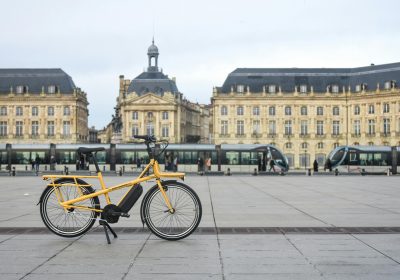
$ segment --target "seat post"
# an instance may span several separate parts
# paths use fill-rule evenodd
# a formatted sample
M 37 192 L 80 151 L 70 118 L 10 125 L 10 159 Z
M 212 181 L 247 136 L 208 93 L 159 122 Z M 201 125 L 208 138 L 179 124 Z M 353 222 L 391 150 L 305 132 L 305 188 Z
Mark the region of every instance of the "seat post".
M 91 152 L 90 155 L 91 156 L 96 169 L 96 172 L 99 173 L 100 171 L 100 169 L 97 162 L 96 156 L 97 152 L 93 155 Z

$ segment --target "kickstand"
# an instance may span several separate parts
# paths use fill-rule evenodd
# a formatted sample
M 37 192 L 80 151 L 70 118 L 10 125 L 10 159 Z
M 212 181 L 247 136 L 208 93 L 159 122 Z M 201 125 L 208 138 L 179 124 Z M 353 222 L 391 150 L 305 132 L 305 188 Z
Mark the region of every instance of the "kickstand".
M 99 220 L 99 224 L 103 226 L 105 233 L 108 244 L 112 244 L 111 243 L 108 232 L 109 229 L 112 234 L 113 234 L 114 238 L 117 238 L 118 237 L 114 230 L 111 227 L 108 223 L 107 221 L 103 220 Z

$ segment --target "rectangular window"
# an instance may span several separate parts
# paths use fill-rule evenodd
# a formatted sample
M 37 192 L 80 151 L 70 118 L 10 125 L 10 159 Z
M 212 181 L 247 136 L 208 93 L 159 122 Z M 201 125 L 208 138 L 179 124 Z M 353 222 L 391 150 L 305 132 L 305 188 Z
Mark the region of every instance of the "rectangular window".
M 5 121 L 0 121 L 0 136 L 7 136 L 7 122 Z
M 333 85 L 332 88 L 332 93 L 338 93 L 339 91 L 339 86 L 337 85 Z
M 286 122 L 285 120 L 285 135 L 292 135 L 292 122 L 291 120 L 287 120 Z
M 23 108 L 21 107 L 16 107 L 16 116 L 22 116 L 23 114 Z
M 6 116 L 7 114 L 7 107 L 3 106 L 0 108 L 0 116 Z
M 32 116 L 38 116 L 38 110 L 39 112 L 38 107 L 34 106 L 33 108 L 32 106 Z
M 384 103 L 383 106 L 383 113 L 389 113 L 390 111 L 390 104 L 388 103 Z
M 332 131 L 333 135 L 339 135 L 340 133 L 340 122 L 338 121 L 333 121 Z
M 269 114 L 270 116 L 274 116 L 275 114 L 275 107 L 274 106 L 270 106 L 269 109 Z
M 276 133 L 276 122 L 274 121 L 269 121 L 269 128 L 268 133 L 271 135 L 275 135 Z
M 63 124 L 63 136 L 70 136 L 70 121 L 64 121 Z
M 168 125 L 163 125 L 162 128 L 162 137 L 169 137 L 169 129 Z
M 221 134 L 223 135 L 227 135 L 228 133 L 228 122 L 227 120 L 223 120 L 222 122 L 221 120 Z
M 162 119 L 164 120 L 168 120 L 169 116 L 168 112 L 167 111 L 163 111 L 165 112 L 162 112 Z
M 32 136 L 38 136 L 39 134 L 39 122 L 37 121 L 32 121 Z
M 323 107 L 317 107 L 317 115 L 322 116 L 323 114 Z
M 276 86 L 274 85 L 269 85 L 268 88 L 268 92 L 271 93 L 275 93 L 276 91 Z
M 237 109 L 237 115 L 243 115 L 244 113 L 243 106 L 238 106 Z
M 244 122 L 243 120 L 239 120 L 238 122 L 237 120 L 237 135 L 244 135 Z
M 301 135 L 307 135 L 308 133 L 308 121 L 306 120 L 302 120 L 301 123 Z
M 154 135 L 154 124 L 152 123 L 148 123 L 146 127 L 147 136 L 148 135 Z
M 19 137 L 23 136 L 23 122 L 21 121 L 16 121 L 16 136 Z
M 285 115 L 291 115 L 291 107 L 290 106 L 286 106 L 285 109 Z
M 253 107 L 253 115 L 258 116 L 260 115 L 260 109 L 257 105 L 256 107 Z
M 138 112 L 137 111 L 133 111 L 132 114 L 132 119 L 134 120 L 138 120 Z
M 48 106 L 48 116 L 54 116 L 54 107 L 50 106 L 49 108 Z
M 260 120 L 254 120 L 253 123 L 253 134 L 260 134 Z
M 238 85 L 237 88 L 237 92 L 239 93 L 243 93 L 244 91 L 244 86 L 242 85 Z
M 323 121 L 317 121 L 317 135 L 324 135 L 324 125 Z
M 55 132 L 54 121 L 48 121 L 47 126 L 47 135 L 50 136 L 54 136 Z
M 307 85 L 300 85 L 300 93 L 307 93 Z
M 383 131 L 384 135 L 389 135 L 390 133 L 390 119 L 386 118 L 384 119 L 383 120 Z
M 361 134 L 360 125 L 360 120 L 355 120 L 354 123 L 354 134 L 358 136 Z
M 375 120 L 368 120 L 368 134 L 370 135 L 374 135 L 375 133 Z
M 70 107 L 68 106 L 64 106 L 64 116 L 69 116 L 70 114 Z
M 371 103 L 368 107 L 368 113 L 370 114 L 374 114 L 374 105 L 372 104 Z
M 139 127 L 137 125 L 133 125 L 132 128 L 132 136 L 139 135 Z
M 48 93 L 51 94 L 55 93 L 55 91 L 56 87 L 54 85 L 50 85 L 49 87 L 48 85 Z

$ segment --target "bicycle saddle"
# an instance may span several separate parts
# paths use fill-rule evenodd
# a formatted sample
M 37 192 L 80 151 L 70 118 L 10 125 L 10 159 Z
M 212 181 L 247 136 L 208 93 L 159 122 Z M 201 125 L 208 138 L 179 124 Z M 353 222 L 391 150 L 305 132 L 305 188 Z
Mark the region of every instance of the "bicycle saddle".
M 134 135 L 133 137 L 137 139 L 141 139 L 146 141 L 144 142 L 156 142 L 156 139 L 154 135 Z
M 89 148 L 83 147 L 79 147 L 77 151 L 79 153 L 87 154 L 89 153 L 103 151 L 106 149 L 102 147 Z

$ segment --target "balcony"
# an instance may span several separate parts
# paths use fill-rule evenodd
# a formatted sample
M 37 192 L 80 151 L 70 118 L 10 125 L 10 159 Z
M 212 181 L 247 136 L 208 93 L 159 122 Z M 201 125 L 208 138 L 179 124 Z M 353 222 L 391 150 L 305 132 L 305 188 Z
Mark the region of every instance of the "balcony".
M 267 133 L 267 138 L 276 138 L 277 134 L 275 133 L 269 133 L 268 135 Z
M 246 136 L 246 134 L 235 134 L 235 137 L 238 138 L 245 138 Z
M 389 133 L 381 133 L 381 135 L 379 136 L 384 137 L 390 137 L 391 135 L 390 131 Z
M 315 137 L 320 139 L 325 138 L 326 138 L 326 134 L 315 134 Z
M 354 133 L 350 135 L 352 136 L 350 137 L 355 138 L 360 138 L 361 136 L 361 134 L 360 133 L 356 134 Z
M 331 137 L 334 138 L 340 138 L 342 134 L 331 134 Z
M 377 135 L 374 133 L 368 133 L 367 132 L 366 137 L 374 137 Z
M 306 133 L 307 134 L 299 134 L 299 137 L 305 139 L 306 138 L 310 138 L 310 134 Z
M 262 134 L 260 133 L 255 133 L 251 134 L 252 139 L 253 138 L 257 138 L 255 139 L 260 138 L 262 137 Z
M 219 138 L 229 138 L 230 136 L 230 134 L 219 134 Z

